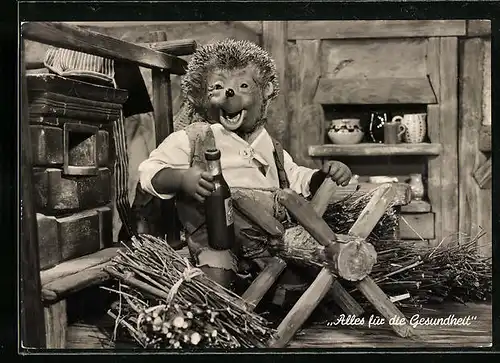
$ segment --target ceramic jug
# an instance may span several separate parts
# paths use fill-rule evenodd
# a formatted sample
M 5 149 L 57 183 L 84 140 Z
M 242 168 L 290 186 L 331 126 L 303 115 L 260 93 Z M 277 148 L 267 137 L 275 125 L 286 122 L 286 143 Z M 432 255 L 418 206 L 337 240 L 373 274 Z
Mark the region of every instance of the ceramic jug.
M 394 122 L 401 122 L 401 124 L 405 126 L 404 141 L 407 143 L 422 143 L 425 138 L 427 130 L 426 123 L 426 113 L 418 113 L 414 114 L 406 114 L 403 116 L 396 116 L 391 120 Z

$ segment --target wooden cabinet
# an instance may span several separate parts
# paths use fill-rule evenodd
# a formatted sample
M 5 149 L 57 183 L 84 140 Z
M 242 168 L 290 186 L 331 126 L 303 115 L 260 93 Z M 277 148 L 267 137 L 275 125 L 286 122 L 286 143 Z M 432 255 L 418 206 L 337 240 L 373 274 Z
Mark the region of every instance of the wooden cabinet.
M 486 156 L 477 156 L 488 148 L 488 126 L 480 127 L 475 113 L 469 121 L 464 120 L 461 111 L 469 102 L 474 102 L 472 92 L 476 93 L 476 103 L 484 101 L 482 82 L 486 77 L 478 71 L 472 72 L 471 58 L 481 64 L 486 61 L 480 44 L 489 41 L 489 22 L 457 20 L 443 21 L 378 21 L 296 21 L 280 22 L 281 36 L 286 38 L 286 68 L 280 77 L 285 86 L 288 109 L 281 110 L 281 117 L 287 120 L 288 128 L 285 144 L 297 163 L 311 167 L 319 167 L 323 160 L 334 159 L 345 161 L 355 172 L 363 177 L 378 175 L 397 176 L 402 182 L 411 173 L 422 173 L 427 196 L 424 201 L 414 202 L 402 209 L 401 237 L 405 239 L 427 240 L 435 246 L 444 238 L 448 241 L 456 240 L 458 232 L 471 233 L 470 222 L 460 222 L 467 202 L 459 198 L 459 183 L 472 184 L 474 179 L 465 176 L 465 170 L 471 175 L 475 170 L 479 185 L 488 184 L 490 175 Z M 355 115 L 362 119 L 373 110 L 395 114 L 422 112 L 427 113 L 427 138 L 424 143 L 388 145 L 371 143 L 348 145 L 333 145 L 325 135 L 330 119 Z M 281 65 L 284 44 L 273 38 L 272 42 L 264 43 Z M 476 168 L 471 170 L 467 147 L 476 155 Z M 462 66 L 467 66 L 470 71 L 478 76 L 474 80 L 466 78 Z M 459 140 L 463 132 L 468 133 L 467 139 L 474 139 L 473 146 L 468 145 L 466 139 Z M 265 29 L 274 29 L 271 25 L 263 26 L 263 39 L 270 39 Z M 481 208 L 492 209 L 485 205 L 471 212 L 477 214 Z M 477 125 L 462 128 L 468 122 Z M 470 187 L 469 194 L 478 193 Z M 279 115 L 279 105 L 273 115 Z M 471 48 L 464 52 L 463 46 Z M 483 218 L 480 223 L 488 225 Z M 460 224 L 467 230 L 462 232 Z

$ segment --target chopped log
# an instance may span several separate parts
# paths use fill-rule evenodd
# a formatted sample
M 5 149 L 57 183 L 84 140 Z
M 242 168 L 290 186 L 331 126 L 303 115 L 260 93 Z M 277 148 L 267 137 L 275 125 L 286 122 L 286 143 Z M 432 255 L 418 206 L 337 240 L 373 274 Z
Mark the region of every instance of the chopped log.
M 331 230 L 327 223 L 315 213 L 314 209 L 306 200 L 290 189 L 286 189 L 278 192 L 278 201 L 285 206 L 288 210 L 297 220 L 304 229 L 319 243 L 326 248 L 323 252 L 332 263 L 329 266 L 334 273 L 347 280 L 352 281 L 359 281 L 370 273 L 372 268 L 376 261 L 376 252 L 373 246 L 362 239 L 355 238 L 351 240 L 347 239 L 337 241 L 337 237 Z M 293 238 L 293 244 L 298 247 L 303 245 L 304 241 Z
M 324 246 L 319 245 L 302 227 L 298 227 L 290 231 L 286 231 L 278 237 L 284 238 L 270 238 L 270 248 L 279 256 L 290 259 L 308 266 L 314 265 L 321 266 L 326 266 L 330 261 L 326 257 Z M 285 266 L 281 270 L 281 259 L 277 259 L 258 275 L 242 297 L 251 304 L 256 306 L 268 290 L 274 283 L 282 272 Z M 241 212 L 246 215 L 255 223 L 265 230 L 273 232 L 275 228 L 266 228 L 266 226 L 277 224 L 282 227 L 280 223 L 267 213 L 264 208 L 251 197 L 243 198 L 242 193 L 233 193 L 236 200 L 241 199 L 246 202 L 238 205 L 235 203 Z M 363 313 L 363 309 L 350 295 L 337 280 L 328 295 L 348 314 L 357 316 Z M 315 195 L 311 203 L 317 214 L 320 216 L 324 213 L 327 204 L 336 189 L 336 186 L 331 179 L 325 179 Z M 303 244 L 295 242 L 294 233 L 302 233 Z M 339 236 L 340 240 L 352 237 Z M 261 280 L 267 281 L 264 285 Z M 262 218 L 265 214 L 267 218 Z M 270 275 L 268 272 L 274 272 Z M 323 265 L 320 261 L 324 261 Z
M 298 264 L 305 266 L 325 267 L 329 269 L 334 275 L 338 275 L 337 266 L 332 259 L 332 249 L 319 244 L 315 238 L 306 230 L 300 226 L 296 226 L 286 230 L 282 240 L 271 239 L 269 243 L 269 248 L 274 254 L 287 261 L 293 261 Z M 349 255 L 349 251 L 356 250 L 358 245 L 362 245 L 366 244 L 364 239 L 353 236 L 337 234 L 337 245 L 344 247 L 339 256 Z M 345 269 L 354 269 L 354 267 L 346 268 L 342 267 L 342 271 Z M 343 261 L 340 265 L 344 266 Z M 363 272 L 361 276 L 365 276 Z

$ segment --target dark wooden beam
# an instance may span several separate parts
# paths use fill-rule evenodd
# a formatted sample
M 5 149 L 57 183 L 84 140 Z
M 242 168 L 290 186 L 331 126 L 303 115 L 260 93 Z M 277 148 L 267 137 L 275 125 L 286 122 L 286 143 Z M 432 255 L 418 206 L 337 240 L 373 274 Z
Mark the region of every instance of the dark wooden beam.
M 464 36 L 466 33 L 466 25 L 465 20 L 371 20 L 367 21 L 289 21 L 288 38 L 292 40 L 305 39 L 325 39 L 378 38 L 429 37 Z
M 184 74 L 187 66 L 187 62 L 177 57 L 150 49 L 146 47 L 127 42 L 93 31 L 81 28 L 77 26 L 54 22 L 29 22 L 22 24 L 21 30 L 22 38 L 54 46 L 96 55 L 106 58 L 133 62 L 147 68 L 156 68 L 168 70 L 171 73 L 180 75 Z
M 141 43 L 140 45 L 144 46 L 157 51 L 167 53 L 171 55 L 180 56 L 190 55 L 194 53 L 197 49 L 197 45 L 196 40 L 188 39 L 181 40 L 159 41 L 148 43 Z

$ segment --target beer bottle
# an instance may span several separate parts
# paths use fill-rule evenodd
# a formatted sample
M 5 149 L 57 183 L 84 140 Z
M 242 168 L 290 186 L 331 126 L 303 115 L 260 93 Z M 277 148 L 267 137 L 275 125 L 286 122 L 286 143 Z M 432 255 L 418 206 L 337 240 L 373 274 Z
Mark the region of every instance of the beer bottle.
M 229 187 L 222 174 L 221 161 L 220 163 L 221 152 L 217 149 L 210 149 L 205 152 L 205 158 L 207 162 L 208 171 L 213 176 L 214 190 L 211 195 L 205 198 L 205 211 L 208 236 L 208 242 L 210 247 L 217 250 L 224 250 L 231 249 L 234 244 L 235 237 L 234 226 L 233 211 L 231 195 Z

